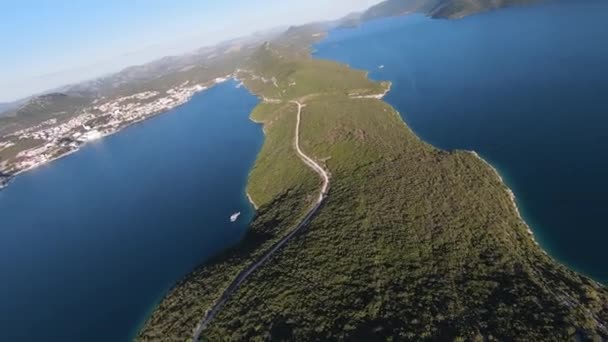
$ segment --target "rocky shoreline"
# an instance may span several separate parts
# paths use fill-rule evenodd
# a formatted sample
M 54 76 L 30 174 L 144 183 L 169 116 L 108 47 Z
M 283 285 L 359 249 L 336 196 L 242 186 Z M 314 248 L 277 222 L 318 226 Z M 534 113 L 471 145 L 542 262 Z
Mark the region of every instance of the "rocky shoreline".
M 254 208 L 256 211 L 260 208 L 258 206 L 254 201 L 249 193 L 248 194 L 248 191 L 246 195 L 250 203 Z
M 510 198 L 513 207 L 518 217 L 523 222 L 526 227 L 528 232 L 537 246 L 540 246 L 536 239 L 532 230 L 528 223 L 524 219 L 521 214 L 521 213 L 517 204 L 516 197 L 513 191 L 508 187 L 503 178 L 495 167 L 493 166 L 487 161 L 480 156 L 477 152 L 473 151 L 466 151 L 489 167 L 494 173 L 498 178 L 505 188 Z M 543 248 L 543 253 L 548 254 Z

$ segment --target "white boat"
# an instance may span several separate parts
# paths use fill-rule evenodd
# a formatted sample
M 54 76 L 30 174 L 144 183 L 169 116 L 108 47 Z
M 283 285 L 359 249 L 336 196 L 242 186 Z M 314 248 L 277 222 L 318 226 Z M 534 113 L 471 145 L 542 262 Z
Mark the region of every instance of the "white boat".
M 236 213 L 232 215 L 231 214 L 230 221 L 232 222 L 236 222 L 241 214 L 241 212 L 238 212 Z

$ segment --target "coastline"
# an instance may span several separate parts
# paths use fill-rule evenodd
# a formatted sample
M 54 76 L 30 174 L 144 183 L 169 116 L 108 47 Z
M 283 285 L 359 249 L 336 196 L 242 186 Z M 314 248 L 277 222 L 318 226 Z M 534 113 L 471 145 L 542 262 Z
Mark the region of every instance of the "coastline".
M 384 92 L 380 94 L 362 95 L 355 95 L 350 97 L 353 99 L 375 99 L 382 100 L 392 89 L 392 82 L 390 81 L 380 81 L 380 84 L 384 85 L 385 84 L 387 85 L 385 90 Z M 372 78 L 367 75 L 366 75 L 368 79 L 369 79 L 375 82 Z
M 84 147 L 95 142 L 118 133 L 129 127 L 142 123 L 148 120 L 167 113 L 180 107 L 187 103 L 195 96 L 210 89 L 223 82 L 214 81 L 212 85 L 203 89 L 194 92 L 184 101 L 173 106 L 157 112 L 152 113 L 146 117 L 127 123 L 114 131 L 110 132 L 104 133 L 97 139 L 85 142 L 73 149 L 61 154 L 48 159 L 45 162 L 37 164 L 8 175 L 0 179 L 0 192 L 6 189 L 18 176 L 50 164 L 56 161 L 79 151 Z M 237 80 L 234 74 L 226 76 L 224 81 L 232 80 Z
M 244 87 L 249 92 L 258 98 L 260 102 L 258 103 L 274 103 L 273 101 L 261 96 L 255 94 L 245 85 L 243 81 L 236 76 L 239 71 L 238 69 L 233 77 L 238 83 L 239 81 L 238 87 Z M 261 126 L 265 138 L 266 136 L 266 132 L 264 122 L 256 119 L 252 117 L 253 111 L 249 114 L 249 118 L 252 122 Z M 249 202 L 253 207 L 255 212 L 259 211 L 259 206 L 256 204 L 248 190 L 246 190 L 246 196 Z
M 246 192 L 246 195 L 250 204 L 254 207 L 254 208 L 256 212 L 259 208 L 258 206 L 254 201 L 249 193 L 250 192 Z
M 504 187 L 510 198 L 513 207 L 518 217 L 526 227 L 529 234 L 534 242 L 537 246 L 541 247 L 536 238 L 533 231 L 530 226 L 525 220 L 521 214 L 520 210 L 517 204 L 517 199 L 513 191 L 509 187 L 502 177 L 499 172 L 494 166 L 484 159 L 475 151 L 464 151 L 470 154 L 482 162 L 488 167 L 492 170 L 495 175 L 499 180 Z M 543 248 L 540 248 L 544 254 L 549 255 Z
M 554 260 L 561 265 L 572 271 L 584 276 L 590 279 L 596 286 L 604 287 L 605 285 L 598 280 L 595 279 L 586 273 L 574 266 L 570 265 L 565 262 L 558 259 L 545 249 L 537 240 L 533 230 L 530 225 L 521 214 L 521 212 L 517 203 L 517 198 L 514 192 L 509 187 L 500 174 L 497 168 L 483 158 L 475 151 L 466 151 L 464 152 L 469 153 L 489 167 L 500 181 L 509 195 L 514 209 L 520 220 L 526 227 L 534 243 L 535 243 L 542 253 Z

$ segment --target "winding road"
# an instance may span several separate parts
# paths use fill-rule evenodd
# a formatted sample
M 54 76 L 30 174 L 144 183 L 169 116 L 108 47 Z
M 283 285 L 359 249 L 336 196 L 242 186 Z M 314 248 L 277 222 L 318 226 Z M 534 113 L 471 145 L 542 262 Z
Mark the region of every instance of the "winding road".
M 224 291 L 220 297 L 209 310 L 207 310 L 204 317 L 194 330 L 193 339 L 194 342 L 199 342 L 202 333 L 210 323 L 221 310 L 224 305 L 244 281 L 290 240 L 304 227 L 308 224 L 311 219 L 316 213 L 325 199 L 329 190 L 330 178 L 326 171 L 310 157 L 301 150 L 299 142 L 299 135 L 301 119 L 301 115 L 304 105 L 297 101 L 290 101 L 298 107 L 294 141 L 295 148 L 298 155 L 306 165 L 315 171 L 323 180 L 323 184 L 318 198 L 314 205 L 296 227 L 288 234 L 279 241 L 266 253 L 257 261 L 241 271 L 228 287 Z

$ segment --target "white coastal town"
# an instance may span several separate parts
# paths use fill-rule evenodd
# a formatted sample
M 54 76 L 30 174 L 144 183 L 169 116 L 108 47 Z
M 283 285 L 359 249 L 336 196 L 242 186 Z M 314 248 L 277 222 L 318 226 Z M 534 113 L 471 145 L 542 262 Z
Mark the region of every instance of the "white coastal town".
M 34 168 L 78 150 L 84 144 L 114 133 L 125 127 L 169 110 L 185 103 L 195 94 L 204 90 L 216 84 L 224 82 L 233 77 L 229 76 L 217 78 L 204 85 L 187 82 L 163 92 L 155 91 L 147 91 L 109 100 L 97 99 L 93 105 L 68 119 L 53 118 L 34 126 L 11 133 L 0 138 L 0 153 L 15 150 L 12 154 L 0 160 L 0 189 L 6 186 L 11 178 L 18 174 Z

